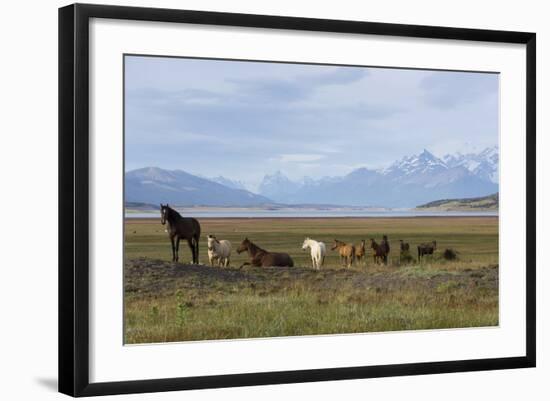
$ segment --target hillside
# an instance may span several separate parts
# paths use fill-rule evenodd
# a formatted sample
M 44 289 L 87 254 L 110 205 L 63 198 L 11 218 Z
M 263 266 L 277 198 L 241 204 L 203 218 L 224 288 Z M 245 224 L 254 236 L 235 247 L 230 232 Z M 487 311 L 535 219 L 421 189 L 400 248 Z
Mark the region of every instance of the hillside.
M 232 188 L 211 180 L 193 175 L 181 170 L 166 170 L 154 167 L 149 167 L 131 171 L 125 173 L 125 197 L 127 203 L 138 203 L 153 204 L 168 203 L 178 206 L 254 206 L 272 203 L 270 199 L 243 189 Z
M 444 199 L 431 202 L 418 206 L 417 209 L 429 209 L 433 210 L 456 211 L 492 210 L 498 211 L 499 203 L 499 197 L 498 192 L 489 196 L 472 198 L 452 199 Z

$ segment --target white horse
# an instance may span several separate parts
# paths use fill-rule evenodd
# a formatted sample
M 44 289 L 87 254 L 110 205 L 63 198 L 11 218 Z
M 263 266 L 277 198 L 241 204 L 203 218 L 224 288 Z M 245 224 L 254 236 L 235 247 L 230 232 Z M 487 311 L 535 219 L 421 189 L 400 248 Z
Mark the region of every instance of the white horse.
M 323 266 L 326 253 L 326 247 L 324 243 L 308 238 L 306 238 L 303 243 L 302 248 L 303 250 L 310 249 L 313 268 L 318 269 Z
M 210 265 L 214 267 L 214 262 L 217 261 L 220 267 L 224 266 L 225 267 L 229 266 L 231 253 L 231 243 L 226 240 L 217 240 L 215 236 L 211 235 L 208 235 L 208 254 Z

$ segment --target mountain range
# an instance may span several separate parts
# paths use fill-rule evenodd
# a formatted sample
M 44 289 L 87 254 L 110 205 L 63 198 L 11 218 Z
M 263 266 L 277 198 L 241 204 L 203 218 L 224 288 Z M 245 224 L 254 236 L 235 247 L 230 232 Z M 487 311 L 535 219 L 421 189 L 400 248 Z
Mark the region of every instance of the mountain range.
M 359 168 L 344 176 L 336 177 L 326 177 L 316 180 L 307 177 L 299 181 L 293 181 L 280 172 L 265 176 L 259 187 L 258 193 L 277 202 L 291 204 L 311 203 L 334 204 L 357 206 L 411 207 L 437 199 L 476 197 L 498 192 L 498 148 L 492 147 L 477 153 L 447 155 L 440 159 L 426 150 L 417 155 L 407 156 L 382 169 Z
M 498 192 L 498 147 L 492 147 L 477 153 L 446 155 L 440 159 L 426 150 L 417 155 L 407 156 L 382 169 L 358 168 L 343 176 L 316 179 L 308 177 L 297 180 L 291 180 L 280 171 L 264 177 L 258 188 L 257 194 L 245 189 L 244 183 L 221 176 L 210 178 L 196 176 L 180 170 L 169 171 L 154 167 L 150 167 L 127 172 L 125 176 L 127 202 L 168 203 L 180 206 L 202 205 L 209 206 L 256 206 L 276 203 L 283 204 L 312 204 L 356 206 L 411 207 L 438 199 L 470 198 L 482 196 Z
M 148 167 L 130 171 L 125 174 L 125 202 L 136 202 L 153 204 L 166 203 L 179 206 L 192 206 L 196 205 L 211 206 L 253 206 L 272 203 L 271 200 L 246 190 L 227 186 L 209 179 L 193 175 L 181 170 L 166 170 L 155 167 Z

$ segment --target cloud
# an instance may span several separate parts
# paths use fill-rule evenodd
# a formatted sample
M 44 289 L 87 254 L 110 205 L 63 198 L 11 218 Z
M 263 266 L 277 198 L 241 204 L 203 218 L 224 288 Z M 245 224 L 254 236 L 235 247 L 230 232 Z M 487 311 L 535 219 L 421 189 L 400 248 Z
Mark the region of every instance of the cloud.
M 341 175 L 358 166 L 382 166 L 405 155 L 419 152 L 425 147 L 449 154 L 467 142 L 483 147 L 498 143 L 498 76 L 491 74 L 478 74 L 373 68 L 337 67 L 312 65 L 153 58 L 154 62 L 144 57 L 132 65 L 132 73 L 126 75 L 125 122 L 126 163 L 133 167 L 159 165 L 169 168 L 191 169 L 200 165 L 199 173 L 213 176 L 220 175 L 257 182 L 267 172 L 280 169 L 297 178 L 305 173 L 312 176 Z
M 302 74 L 283 78 L 269 79 L 264 78 L 258 79 L 228 79 L 227 81 L 235 86 L 232 96 L 249 103 L 250 101 L 267 103 L 290 102 L 306 99 L 314 93 L 315 91 L 327 86 L 349 85 L 358 81 L 369 75 L 369 71 L 361 67 L 344 67 L 330 68 L 328 72 L 323 71 L 311 74 Z
M 471 103 L 491 95 L 498 93 L 498 75 L 486 73 L 450 72 L 435 72 L 422 80 L 420 86 L 424 93 L 424 100 L 430 105 L 442 109 L 449 109 L 463 103 Z
M 276 159 L 277 160 L 284 163 L 290 162 L 295 163 L 305 163 L 317 161 L 322 159 L 326 156 L 319 154 L 304 154 L 301 153 L 297 154 L 283 154 L 279 155 Z
M 363 67 L 336 67 L 330 71 L 316 75 L 299 76 L 297 80 L 302 82 L 325 86 L 328 85 L 347 85 L 361 80 L 370 75 L 369 70 Z

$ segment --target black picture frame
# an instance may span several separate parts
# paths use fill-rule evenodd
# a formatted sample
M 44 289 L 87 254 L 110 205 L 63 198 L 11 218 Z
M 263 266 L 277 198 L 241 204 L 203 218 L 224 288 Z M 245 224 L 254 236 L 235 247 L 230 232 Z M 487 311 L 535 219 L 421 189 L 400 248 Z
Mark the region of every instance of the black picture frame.
M 536 271 L 535 249 L 536 239 L 535 159 L 536 132 L 536 33 L 441 27 L 259 15 L 98 5 L 74 4 L 59 9 L 59 290 L 59 391 L 72 396 L 86 396 L 244 386 L 412 375 L 534 367 L 536 363 Z M 460 360 L 375 366 L 358 366 L 338 368 L 187 377 L 115 382 L 90 383 L 89 378 L 89 184 L 88 176 L 89 170 L 89 100 L 88 66 L 89 56 L 89 22 L 91 18 L 150 21 L 227 26 L 394 36 L 525 44 L 526 48 L 526 115 L 527 189 L 526 232 L 527 236 L 526 277 L 526 351 L 524 356 L 488 359 Z

